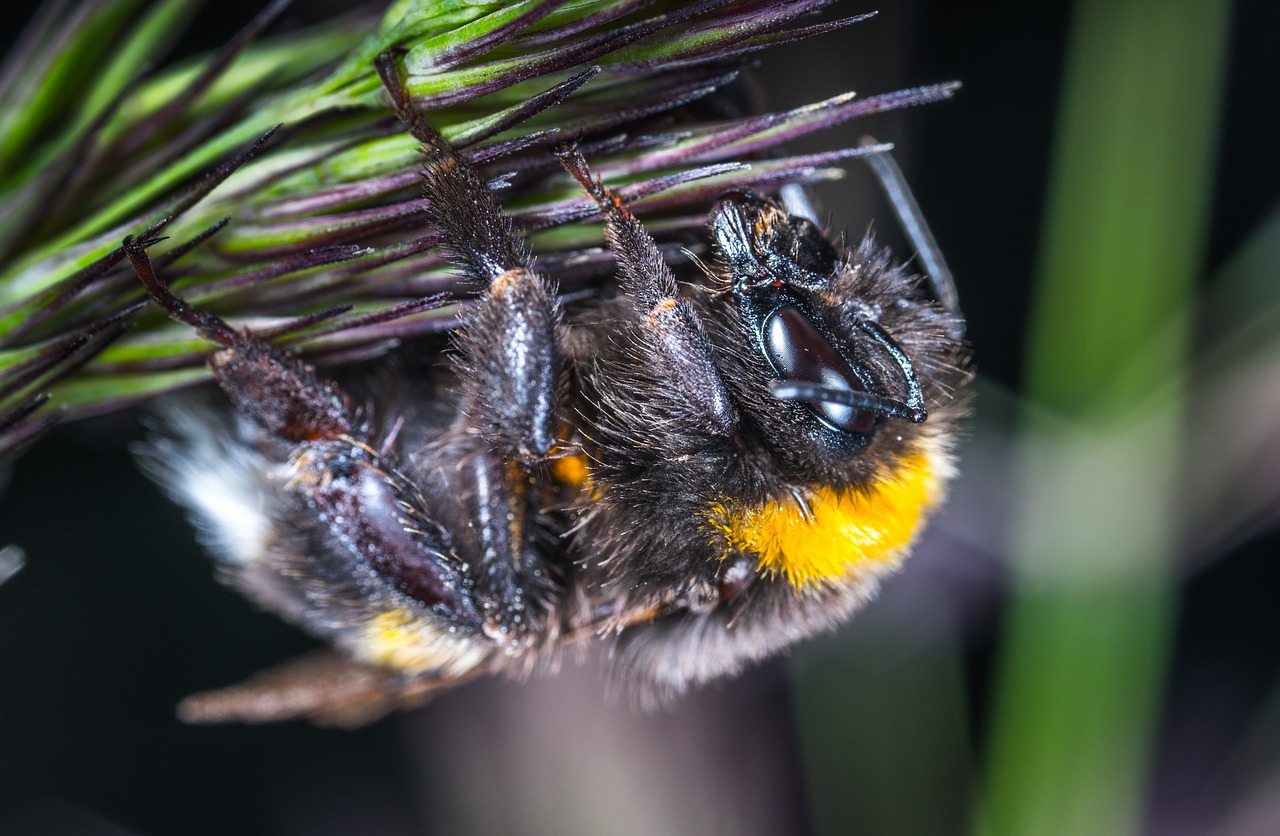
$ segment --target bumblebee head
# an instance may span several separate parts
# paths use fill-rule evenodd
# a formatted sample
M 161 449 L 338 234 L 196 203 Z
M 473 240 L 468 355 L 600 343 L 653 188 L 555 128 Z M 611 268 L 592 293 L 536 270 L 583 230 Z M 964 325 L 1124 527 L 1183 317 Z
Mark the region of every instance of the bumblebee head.
M 832 469 L 848 472 L 847 463 L 890 429 L 896 441 L 916 433 L 912 428 L 928 421 L 932 371 L 955 366 L 943 359 L 960 348 L 947 334 L 945 316 L 903 269 L 894 267 L 867 242 L 850 254 L 841 250 L 811 220 L 790 214 L 775 202 L 747 192 L 730 192 L 713 208 L 708 225 L 720 257 L 722 283 L 735 304 L 737 337 L 745 362 L 740 384 L 768 443 L 786 459 L 808 459 L 809 469 L 816 464 L 825 480 Z
M 954 392 L 966 377 L 958 318 L 937 302 L 928 285 L 896 263 L 868 239 L 850 250 L 835 242 L 809 219 L 791 214 L 776 202 L 745 192 L 730 192 L 713 209 L 708 222 L 718 254 L 717 293 L 708 331 L 744 426 L 758 446 L 761 492 L 712 502 L 708 526 L 726 556 L 754 555 L 761 575 L 787 578 L 786 588 L 816 597 L 838 588 L 865 594 L 877 577 L 898 565 L 930 510 L 939 504 L 954 470 L 951 457 L 952 425 L 963 408 Z

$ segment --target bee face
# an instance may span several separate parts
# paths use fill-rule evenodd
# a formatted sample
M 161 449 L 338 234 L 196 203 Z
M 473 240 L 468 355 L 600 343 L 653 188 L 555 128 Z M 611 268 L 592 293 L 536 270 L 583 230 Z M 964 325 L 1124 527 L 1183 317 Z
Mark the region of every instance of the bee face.
M 599 204 L 619 267 L 619 298 L 583 301 L 566 310 L 484 183 L 411 108 L 389 56 L 378 67 L 400 117 L 428 152 L 423 181 L 433 223 L 462 273 L 484 288 L 455 337 L 452 353 L 394 398 L 371 388 L 361 411 L 343 390 L 285 352 L 175 298 L 151 271 L 143 241 L 125 247 L 154 300 L 222 346 L 210 363 L 239 420 L 180 420 L 174 431 L 189 440 L 163 443 L 164 478 L 221 547 L 226 573 L 246 594 L 332 644 L 339 652 L 329 661 L 285 668 L 270 679 L 195 698 L 186 709 L 192 719 L 275 719 L 301 715 L 342 722 L 364 719 L 484 672 L 522 675 L 553 662 L 565 647 L 592 642 L 610 644 L 618 673 L 643 695 L 659 699 L 740 669 L 843 620 L 876 592 L 878 579 L 898 565 L 951 477 L 950 431 L 964 374 L 961 347 L 949 333 L 956 320 L 868 242 L 846 252 L 812 223 L 745 191 L 726 195 L 709 214 L 708 230 L 720 262 L 709 286 L 681 289 L 648 234 L 613 191 L 592 177 L 575 146 L 557 150 L 566 169 Z M 255 476 L 223 476 L 228 461 L 248 463 Z
M 773 381 L 782 384 L 808 383 L 824 389 L 866 393 L 871 377 L 865 369 L 857 368 L 836 348 L 818 310 L 827 306 L 821 297 L 843 265 L 836 250 L 809 220 L 791 216 L 774 204 L 747 193 L 736 193 L 721 201 L 712 211 L 709 225 L 717 249 L 727 268 L 726 284 L 732 288 L 742 322 L 755 347 L 771 369 Z M 825 436 L 822 446 L 856 451 L 865 447 L 877 420 L 874 412 L 849 405 L 816 400 L 797 402 L 798 409 L 788 410 L 796 421 Z
M 867 242 L 854 253 L 843 252 L 809 219 L 789 214 L 774 201 L 737 191 L 724 197 L 711 211 L 709 229 L 721 263 L 720 281 L 736 304 L 732 323 L 721 335 L 726 347 L 734 341 L 733 329 L 741 329 L 740 339 L 755 349 L 739 372 L 742 403 L 760 405 L 756 419 L 773 449 L 782 458 L 796 460 L 795 469 L 824 481 L 866 480 L 869 474 L 857 461 L 874 456 L 885 444 L 874 443 L 878 434 L 913 435 L 928 416 L 925 392 L 935 381 L 921 379 L 914 361 L 898 340 L 929 347 L 927 360 L 953 365 L 960 346 L 947 336 L 937 306 L 925 297 L 912 278 L 891 264 Z M 936 398 L 949 399 L 949 393 L 929 391 Z

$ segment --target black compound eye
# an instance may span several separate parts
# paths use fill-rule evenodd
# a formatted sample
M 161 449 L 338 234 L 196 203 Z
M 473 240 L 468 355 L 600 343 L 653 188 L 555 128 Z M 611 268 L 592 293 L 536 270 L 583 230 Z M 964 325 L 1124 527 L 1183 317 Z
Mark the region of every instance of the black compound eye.
M 865 388 L 847 362 L 818 331 L 808 317 L 795 306 L 784 306 L 769 315 L 764 324 L 764 342 L 769 358 L 785 382 L 803 382 L 819 384 L 824 387 L 855 392 L 866 392 Z M 871 411 L 841 404 L 805 401 L 806 405 L 824 422 L 840 430 L 865 435 L 874 428 L 875 414 Z

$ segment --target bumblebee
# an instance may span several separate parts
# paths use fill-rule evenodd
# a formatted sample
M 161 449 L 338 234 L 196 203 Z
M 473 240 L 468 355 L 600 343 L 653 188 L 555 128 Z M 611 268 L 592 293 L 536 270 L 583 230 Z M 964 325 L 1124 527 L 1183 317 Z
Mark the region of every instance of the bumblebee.
M 597 202 L 618 267 L 616 295 L 569 303 L 534 265 L 528 247 L 483 181 L 412 107 L 392 56 L 377 65 L 398 116 L 424 149 L 422 181 L 429 219 L 458 270 L 478 289 L 445 360 L 413 379 L 336 383 L 266 339 L 244 333 L 174 295 L 151 267 L 147 240 L 126 239 L 125 250 L 154 301 L 221 347 L 207 361 L 232 410 L 178 406 L 148 456 L 165 486 L 194 514 L 228 581 L 252 599 L 333 646 L 228 689 L 190 697 L 180 710 L 186 719 L 263 721 L 303 716 L 327 723 L 359 723 L 480 674 L 526 675 L 555 665 L 565 649 L 594 642 L 606 646 L 614 671 L 644 701 L 659 702 L 708 681 L 732 675 L 808 636 L 833 628 L 875 595 L 881 578 L 897 568 L 954 474 L 952 440 L 966 374 L 959 315 L 946 299 L 867 240 L 848 251 L 772 199 L 745 192 L 726 193 L 711 210 L 707 226 L 716 256 L 701 282 L 680 286 L 650 235 L 613 190 L 593 177 L 575 145 L 557 148 L 562 165 Z

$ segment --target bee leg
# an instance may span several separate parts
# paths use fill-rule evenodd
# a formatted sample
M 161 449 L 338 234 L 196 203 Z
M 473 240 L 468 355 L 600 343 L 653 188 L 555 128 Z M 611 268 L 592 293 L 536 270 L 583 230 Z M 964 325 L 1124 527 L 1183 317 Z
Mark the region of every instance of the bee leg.
M 443 477 L 445 493 L 458 497 L 458 518 L 451 529 L 455 546 L 472 560 L 473 596 L 477 606 L 481 633 L 512 661 L 522 655 L 549 627 L 558 588 L 550 565 L 534 541 L 539 502 L 544 501 L 538 475 L 491 448 L 475 431 L 472 417 L 462 413 L 451 428 L 444 446 L 444 461 L 452 463 Z M 536 653 L 524 657 L 531 662 Z
M 123 248 L 155 303 L 221 347 L 209 357 L 210 370 L 238 413 L 257 425 L 256 450 L 241 453 L 260 473 L 249 489 L 262 491 L 252 511 L 263 532 L 252 536 L 243 531 L 244 514 L 225 515 L 226 492 L 245 488 L 243 483 L 219 481 L 220 460 L 171 463 L 171 488 L 194 498 L 194 506 L 226 543 L 223 566 L 230 581 L 260 603 L 347 651 L 353 659 L 292 667 L 184 708 L 191 719 L 264 721 L 304 715 L 339 723 L 370 719 L 410 698 L 444 688 L 483 669 L 494 645 L 484 634 L 468 565 L 414 483 L 398 471 L 354 417 L 343 391 L 295 356 L 252 334 L 239 332 L 216 315 L 193 306 L 174 295 L 156 274 L 146 249 L 154 241 L 129 238 Z
M 296 658 L 258 673 L 241 684 L 188 696 L 178 705 L 178 716 L 185 722 L 195 724 L 234 722 L 263 723 L 302 718 L 323 726 L 354 728 L 375 721 L 390 711 L 420 706 L 441 691 L 458 683 L 458 679 L 416 678 L 406 677 L 388 669 L 361 664 L 327 650 L 320 650 Z
M 737 416 L 723 381 L 713 361 L 709 342 L 700 319 L 689 300 L 680 298 L 675 278 L 652 238 L 614 191 L 592 176 L 576 144 L 559 147 L 556 152 L 565 168 L 598 203 L 605 217 L 607 239 L 618 260 L 620 281 L 624 290 L 637 306 L 643 317 L 639 337 L 657 364 L 657 373 L 670 382 L 669 391 L 685 399 L 692 412 L 702 422 L 701 431 L 713 436 L 730 437 L 737 427 Z
M 375 64 L 396 114 L 423 147 L 422 183 L 429 219 L 465 276 L 485 287 L 458 330 L 453 362 L 461 388 L 460 414 L 445 445 L 453 463 L 449 493 L 462 499 L 463 517 L 452 527 L 462 553 L 477 556 L 472 574 L 486 637 L 508 653 L 517 656 L 547 619 L 553 587 L 546 565 L 533 547 L 529 522 L 536 513 L 541 474 L 536 465 L 548 457 L 555 445 L 564 368 L 559 343 L 561 313 L 555 291 L 533 268 L 529 249 L 483 179 L 412 106 L 394 57 L 384 53 Z
M 138 240 L 131 236 L 124 239 L 123 248 L 152 299 L 177 320 L 193 326 L 205 337 L 223 347 L 209 356 L 208 365 L 237 412 L 250 417 L 271 436 L 293 443 L 309 440 L 338 438 L 352 433 L 346 400 L 336 385 L 317 376 L 312 368 L 293 355 L 275 348 L 270 343 L 234 329 L 218 316 L 193 306 L 174 295 L 154 271 L 146 250 L 158 239 Z
M 402 84 L 394 56 L 383 54 L 376 65 L 396 113 L 412 135 L 423 145 L 424 163 L 422 179 L 428 217 L 454 259 L 468 277 L 486 288 L 472 307 L 457 336 L 456 368 L 464 390 L 463 407 L 475 427 L 498 452 L 528 465 L 546 458 L 555 443 L 562 362 L 557 342 L 561 314 L 554 290 L 533 268 L 529 249 L 483 179 L 416 110 Z

